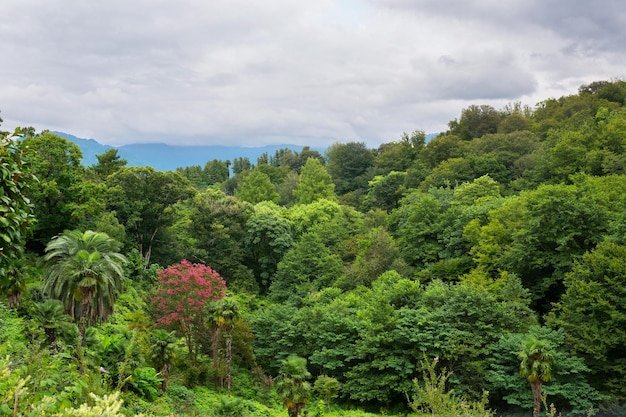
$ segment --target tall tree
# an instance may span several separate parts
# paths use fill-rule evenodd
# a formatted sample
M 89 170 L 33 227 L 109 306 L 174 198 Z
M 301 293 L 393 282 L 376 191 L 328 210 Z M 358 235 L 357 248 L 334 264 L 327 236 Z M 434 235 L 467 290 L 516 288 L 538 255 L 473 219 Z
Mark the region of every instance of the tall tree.
M 65 232 L 51 240 L 46 247 L 46 254 L 44 258 L 48 265 L 45 276 L 45 288 L 51 297 L 62 301 L 66 312 L 75 319 L 79 327 L 81 336 L 84 343 L 85 327 L 98 322 L 104 322 L 113 311 L 115 301 L 122 288 L 122 281 L 124 277 L 124 265 L 126 258 L 119 253 L 120 244 L 106 234 L 88 230 L 84 232 L 76 230 Z
M 404 184 L 407 176 L 406 172 L 392 171 L 386 175 L 376 175 L 373 179 L 369 181 L 369 190 L 366 199 L 367 206 L 373 208 L 379 208 L 389 212 L 398 206 L 398 203 L 406 190 Z
M 290 222 L 284 217 L 284 212 L 281 208 L 270 202 L 258 203 L 254 208 L 254 212 L 246 224 L 247 233 L 244 238 L 244 243 L 247 248 L 246 264 L 253 270 L 262 293 L 267 292 L 277 268 L 278 264 L 284 255 L 293 245 L 293 241 Z
M 564 274 L 570 270 L 575 261 L 601 241 L 608 228 L 609 210 L 603 201 L 607 196 L 601 197 L 585 186 L 557 184 L 553 185 L 545 184 L 532 191 L 526 191 L 517 196 L 507 198 L 500 207 L 489 213 L 489 219 L 476 236 L 477 240 L 472 251 L 478 266 L 496 275 L 500 269 L 517 274 L 533 295 L 536 309 L 542 313 L 547 313 L 552 302 L 556 302 L 564 290 L 563 281 Z
M 459 122 L 455 120 L 449 124 L 452 133 L 457 134 L 463 139 L 468 140 L 481 137 L 486 134 L 492 133 L 496 133 L 501 119 L 501 115 L 494 107 L 487 105 L 471 105 L 463 110 Z
M 233 160 L 233 172 L 236 176 L 244 171 L 251 170 L 253 167 L 248 157 L 240 157 Z
M 246 233 L 246 223 L 253 212 L 252 205 L 246 202 L 212 189 L 208 189 L 204 192 L 199 193 L 188 203 L 191 205 L 188 235 L 193 238 L 197 260 L 203 263 L 210 263 L 226 281 L 230 289 L 234 287 L 250 290 L 249 284 L 254 283 L 254 278 L 250 269 L 243 265 L 246 249 L 244 243 L 244 237 Z
M 204 167 L 202 173 L 202 177 L 205 183 L 209 185 L 219 183 L 226 181 L 229 177 L 229 171 L 230 161 L 222 161 L 216 159 L 207 162 Z
M 254 169 L 246 174 L 245 175 L 235 191 L 235 196 L 242 200 L 255 204 L 264 201 L 278 202 L 280 195 L 275 190 L 269 176 L 258 169 Z
M 122 168 L 107 178 L 108 191 L 107 200 L 108 208 L 115 212 L 120 223 L 124 225 L 127 235 L 132 237 L 134 246 L 138 248 L 145 261 L 145 265 L 149 265 L 154 245 L 160 243 L 159 234 L 164 232 L 166 228 L 175 222 L 175 213 L 170 209 L 173 204 L 191 197 L 194 192 L 190 183 L 178 173 L 157 171 L 149 167 L 133 167 L 131 168 Z
M 555 362 L 554 353 L 549 342 L 545 340 L 538 340 L 533 337 L 529 337 L 523 344 L 522 349 L 519 353 L 520 363 L 520 375 L 529 381 L 533 394 L 533 417 L 539 417 L 541 409 L 542 389 L 543 383 L 551 381 L 552 375 L 552 367 Z
M 28 172 L 28 162 L 22 158 L 23 153 L 18 144 L 11 139 L 0 137 L 0 239 L 2 246 L 0 250 L 0 290 L 7 294 L 9 307 L 15 307 L 19 306 L 22 291 L 25 289 L 23 275 L 19 273 L 19 262 L 22 257 L 27 233 L 33 226 L 33 207 L 26 195 L 30 187 L 36 179 Z
M 564 329 L 568 344 L 584 357 L 592 370 L 596 385 L 604 392 L 616 397 L 624 398 L 626 394 L 626 353 L 624 349 L 626 341 L 626 246 L 608 242 L 602 242 L 593 250 L 584 255 L 565 276 L 565 292 L 549 318 L 549 323 Z
M 50 239 L 64 231 L 76 228 L 80 219 L 75 216 L 73 210 L 80 205 L 81 200 L 79 188 L 84 179 L 84 169 L 81 163 L 82 155 L 79 146 L 59 136 L 47 132 L 40 135 L 25 138 L 22 142 L 24 153 L 30 159 L 33 173 L 39 181 L 38 186 L 31 188 L 27 194 L 34 206 L 34 212 L 37 222 L 34 227 L 33 244 L 35 250 L 41 250 Z
M 404 133 L 399 141 L 381 144 L 375 153 L 373 168 L 376 175 L 386 175 L 393 171 L 402 172 L 406 171 L 424 148 L 426 139 L 425 132 L 417 130 L 410 134 Z
M 331 175 L 336 186 L 335 191 L 340 195 L 352 192 L 363 194 L 367 191 L 369 177 L 367 173 L 374 162 L 374 157 L 373 152 L 368 149 L 365 143 L 361 142 L 352 142 L 344 144 L 336 143 L 332 145 L 327 149 L 326 154 L 328 161 L 328 170 Z
M 292 193 L 296 198 L 298 203 L 303 204 L 308 204 L 320 199 L 326 199 L 334 202 L 337 198 L 334 192 L 335 186 L 330 175 L 319 159 L 315 158 L 309 158 L 302 169 L 296 188 Z
M 226 297 L 210 304 L 208 308 L 211 320 L 213 322 L 216 331 L 213 343 L 215 353 L 222 335 L 225 342 L 226 378 L 226 385 L 229 396 L 231 392 L 231 373 L 232 351 L 232 333 L 236 322 L 240 316 L 239 304 L 232 298 Z M 217 362 L 213 364 L 217 369 Z M 214 352 L 214 361 L 216 356 Z M 225 334 L 221 333 L 225 330 Z
M 99 162 L 90 168 L 95 172 L 97 176 L 103 180 L 110 175 L 117 171 L 121 168 L 126 166 L 127 160 L 121 158 L 118 152 L 118 149 L 112 148 L 107 150 L 103 153 L 95 156 Z
M 318 236 L 308 232 L 284 256 L 277 266 L 277 270 L 270 288 L 271 295 L 274 300 L 280 302 L 288 301 L 298 305 L 309 295 L 333 284 L 343 273 L 343 263 L 339 257 L 330 253 L 329 249 L 323 244 Z
M 208 266 L 201 264 L 193 264 L 187 260 L 183 261 L 158 272 L 159 278 L 158 286 L 153 295 L 153 302 L 156 307 L 156 320 L 157 326 L 162 326 L 177 333 L 180 337 L 184 337 L 188 350 L 189 357 L 195 365 L 198 351 L 197 341 L 206 330 L 205 324 L 203 319 L 205 310 L 209 303 L 221 299 L 224 295 L 226 288 L 226 283 L 218 273 Z

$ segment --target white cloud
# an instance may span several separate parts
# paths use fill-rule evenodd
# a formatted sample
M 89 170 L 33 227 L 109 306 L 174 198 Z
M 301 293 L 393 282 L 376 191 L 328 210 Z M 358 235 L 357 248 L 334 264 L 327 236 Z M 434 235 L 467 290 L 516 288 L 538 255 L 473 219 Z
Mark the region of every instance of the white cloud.
M 7 0 L 0 3 L 0 80 L 0 108 L 6 129 L 18 124 L 60 130 L 112 144 L 154 141 L 176 141 L 180 143 L 242 144 L 291 143 L 324 146 L 338 140 L 363 140 L 372 146 L 399 138 L 402 132 L 422 129 L 431 132 L 442 130 L 470 104 L 491 104 L 497 107 L 517 99 L 531 105 L 545 98 L 574 93 L 582 83 L 625 76 L 626 53 L 622 51 L 626 32 L 625 15 L 619 1 L 575 2 L 564 0 L 502 1 L 490 0 L 322 0 L 315 2 L 296 2 L 289 0 L 231 0 L 227 2 L 144 0 L 89 2 L 77 0 Z

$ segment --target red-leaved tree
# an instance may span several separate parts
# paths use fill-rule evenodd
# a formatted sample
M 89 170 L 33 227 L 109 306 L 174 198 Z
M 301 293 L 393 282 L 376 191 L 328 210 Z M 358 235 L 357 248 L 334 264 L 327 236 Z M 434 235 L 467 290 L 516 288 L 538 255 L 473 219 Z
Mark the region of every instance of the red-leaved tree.
M 194 264 L 184 259 L 181 263 L 175 264 L 159 272 L 159 284 L 153 296 L 153 301 L 155 308 L 157 326 L 164 327 L 175 331 L 180 336 L 185 338 L 191 360 L 195 363 L 197 356 L 196 340 L 201 336 L 204 328 L 204 316 L 207 303 L 219 300 L 224 297 L 226 286 L 224 279 L 215 271 L 208 266 L 201 264 Z

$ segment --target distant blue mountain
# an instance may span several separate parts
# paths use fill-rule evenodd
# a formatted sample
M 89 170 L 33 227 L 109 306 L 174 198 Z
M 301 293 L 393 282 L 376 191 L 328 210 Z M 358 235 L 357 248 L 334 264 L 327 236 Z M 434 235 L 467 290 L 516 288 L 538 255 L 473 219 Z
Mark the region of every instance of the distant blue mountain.
M 116 148 L 120 157 L 127 160 L 129 166 L 149 166 L 161 171 L 172 171 L 177 168 L 198 165 L 202 167 L 209 161 L 216 159 L 221 161 L 232 160 L 240 157 L 247 158 L 256 166 L 257 158 L 266 153 L 272 157 L 277 150 L 288 148 L 295 152 L 301 152 L 303 146 L 289 145 L 271 145 L 260 147 L 199 146 L 180 146 L 158 143 L 125 145 L 117 147 L 101 144 L 94 139 L 79 138 L 73 135 L 62 132 L 52 132 L 75 143 L 80 147 L 83 155 L 82 164 L 87 167 L 98 163 L 96 155 L 104 153 L 107 149 Z M 439 134 L 426 134 L 427 143 Z M 317 147 L 310 148 L 324 154 L 325 149 Z
M 224 161 L 228 160 L 232 161 L 238 157 L 248 158 L 255 165 L 259 156 L 265 153 L 272 157 L 277 150 L 288 148 L 296 152 L 301 152 L 303 146 L 289 145 L 271 145 L 260 147 L 199 146 L 177 146 L 158 143 L 150 144 L 136 144 L 117 147 L 119 157 L 128 161 L 128 166 L 149 166 L 161 171 L 172 171 L 179 167 L 184 167 L 196 165 L 204 166 L 207 162 L 215 159 Z M 52 132 L 75 143 L 79 146 L 83 155 L 82 162 L 84 166 L 90 166 L 98 163 L 96 156 L 114 147 L 107 145 L 103 145 L 92 139 L 79 138 L 70 134 L 59 132 Z M 324 148 L 311 147 L 312 149 L 324 154 Z

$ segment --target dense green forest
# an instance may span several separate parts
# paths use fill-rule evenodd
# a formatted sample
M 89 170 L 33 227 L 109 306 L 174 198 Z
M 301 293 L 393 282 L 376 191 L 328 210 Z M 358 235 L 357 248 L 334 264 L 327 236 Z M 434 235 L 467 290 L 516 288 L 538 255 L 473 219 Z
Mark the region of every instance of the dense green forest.
M 577 95 L 545 100 L 532 108 L 515 102 L 499 110 L 487 105 L 469 105 L 444 133 L 427 142 L 420 130 L 370 150 L 363 142 L 334 143 L 324 154 L 305 148 L 300 153 L 285 149 L 258 159 L 214 160 L 164 173 L 148 167 L 127 167 L 114 148 L 98 156 L 98 164 L 84 167 L 78 146 L 52 133 L 23 127 L 0 135 L 0 416 L 180 416 L 417 415 L 539 415 L 624 415 L 626 392 L 626 82 L 620 80 L 582 85 Z

